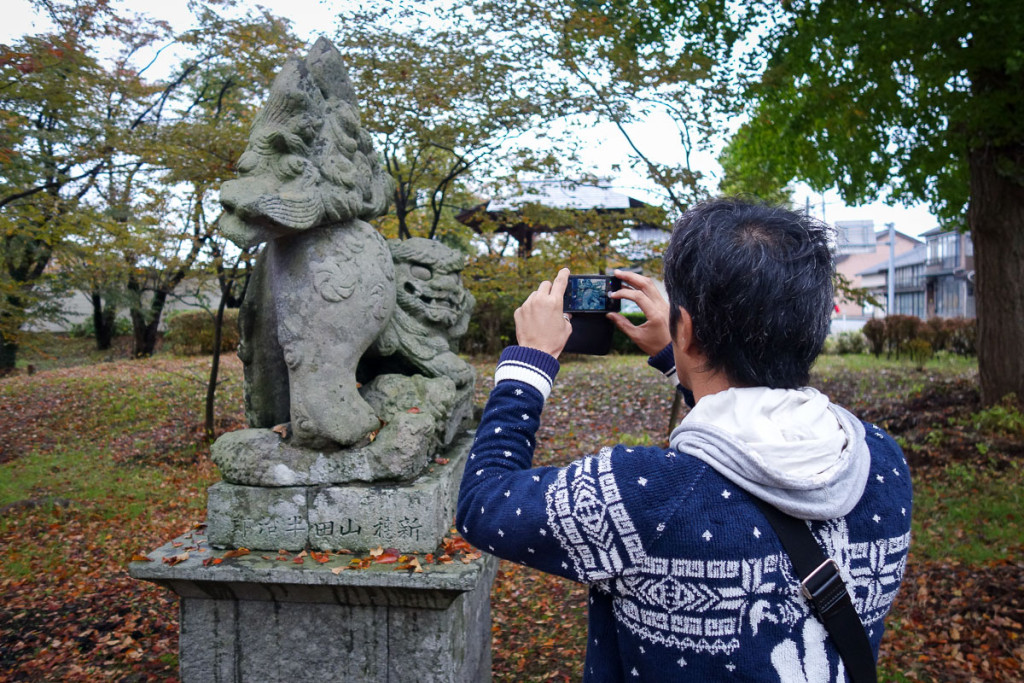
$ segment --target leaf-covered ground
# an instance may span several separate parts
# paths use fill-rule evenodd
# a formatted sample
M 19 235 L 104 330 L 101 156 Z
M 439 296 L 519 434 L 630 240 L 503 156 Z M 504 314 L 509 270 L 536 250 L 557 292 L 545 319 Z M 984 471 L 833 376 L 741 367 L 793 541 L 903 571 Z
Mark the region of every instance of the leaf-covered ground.
M 0 681 L 172 681 L 176 679 L 177 605 L 168 591 L 128 578 L 125 568 L 132 555 L 154 548 L 203 520 L 206 488 L 218 478 L 202 439 L 202 399 L 209 359 L 116 360 L 67 368 L 53 352 L 37 373 L 0 379 L 0 675 Z M 1024 519 L 1024 428 L 1013 409 L 981 411 L 970 364 L 936 362 L 923 373 L 898 362 L 825 358 L 814 383 L 863 416 L 888 428 L 903 444 L 915 477 L 915 529 L 907 576 L 883 642 L 882 679 L 894 681 L 1019 681 L 1024 667 Z M 612 442 L 659 443 L 666 439 L 671 396 L 663 381 L 637 357 L 571 360 L 563 366 L 539 436 L 538 464 L 560 464 Z M 492 594 L 494 679 L 498 681 L 579 680 L 585 641 L 585 590 L 579 585 L 503 562 Z M 218 396 L 219 429 L 242 427 L 240 365 L 227 357 Z M 479 399 L 487 395 L 494 362 L 480 361 Z

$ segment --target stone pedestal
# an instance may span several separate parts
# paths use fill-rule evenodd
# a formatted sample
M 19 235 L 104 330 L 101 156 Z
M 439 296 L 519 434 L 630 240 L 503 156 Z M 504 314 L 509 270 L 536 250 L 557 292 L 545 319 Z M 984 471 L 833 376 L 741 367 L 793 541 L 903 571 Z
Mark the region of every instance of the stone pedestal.
M 395 564 L 376 564 L 364 569 L 333 570 L 350 565 L 351 556 L 333 555 L 322 565 L 307 555 L 299 566 L 290 554 L 283 562 L 276 553 L 259 552 L 204 565 L 205 559 L 221 557 L 224 553 L 211 547 L 202 535 L 193 532 L 150 553 L 151 562 L 132 562 L 130 576 L 164 585 L 180 597 L 180 679 L 185 683 L 210 683 L 248 681 L 292 683 L 303 680 L 340 680 L 366 682 L 475 682 L 491 680 L 490 590 L 498 560 L 489 556 L 442 565 L 426 564 L 422 573 L 395 569 Z M 164 560 L 187 553 L 189 558 L 172 565 Z
M 458 487 L 472 441 L 472 432 L 463 432 L 425 472 L 409 483 L 282 486 L 249 486 L 220 482 L 209 489 L 207 528 L 180 537 L 149 554 L 150 562 L 131 562 L 129 575 L 167 587 L 180 597 L 180 676 L 185 683 L 207 683 L 248 681 L 293 683 L 300 680 L 459 682 L 490 681 L 490 589 L 498 564 L 494 558 L 459 555 L 446 564 L 427 564 L 425 553 L 442 554 L 441 545 L 452 524 Z M 423 571 L 366 561 L 353 567 L 352 558 L 372 558 L 368 550 L 384 546 L 418 558 Z M 227 558 L 225 548 L 248 548 L 248 555 Z M 342 551 L 353 553 L 308 554 L 299 551 Z
M 453 522 L 458 487 L 472 441 L 472 432 L 463 432 L 425 473 L 408 483 L 352 483 L 340 485 L 270 486 L 245 486 L 220 482 L 209 489 L 207 524 L 209 542 L 216 547 L 238 547 L 296 551 L 304 549 L 365 551 L 379 546 L 396 548 L 404 552 L 433 552 Z

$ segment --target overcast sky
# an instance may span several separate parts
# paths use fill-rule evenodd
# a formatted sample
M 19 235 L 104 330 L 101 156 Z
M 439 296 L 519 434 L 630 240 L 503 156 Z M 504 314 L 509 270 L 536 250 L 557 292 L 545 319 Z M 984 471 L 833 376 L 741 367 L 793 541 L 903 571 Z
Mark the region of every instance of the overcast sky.
M 794 197 L 798 205 L 803 206 L 809 200 L 814 215 L 831 223 L 844 220 L 873 220 L 876 229 L 882 229 L 888 222 L 893 222 L 897 230 L 914 236 L 936 227 L 936 221 L 923 204 L 912 208 L 891 207 L 878 203 L 857 207 L 847 207 L 833 191 L 823 197 L 800 185 Z M 587 160 L 599 174 L 611 177 L 622 191 L 642 199 L 657 201 L 649 183 L 628 169 L 629 150 L 621 136 L 611 125 L 590 127 L 587 134 L 593 138 L 592 154 Z M 319 0 L 260 0 L 260 4 L 277 14 L 291 19 L 296 34 L 311 41 L 322 34 L 332 35 L 337 9 L 344 3 L 359 0 L 336 0 L 330 3 Z M 8 42 L 30 32 L 42 30 L 45 26 L 34 19 L 29 0 L 4 0 L 4 16 L 0 28 L 0 42 Z M 184 28 L 189 18 L 186 0 L 121 0 L 119 4 L 168 20 L 176 28 Z M 633 128 L 631 132 L 641 149 L 663 149 L 665 136 L 657 121 Z M 712 153 L 694 154 L 693 164 L 717 180 L 720 169 Z M 621 170 L 613 171 L 614 164 L 620 165 Z

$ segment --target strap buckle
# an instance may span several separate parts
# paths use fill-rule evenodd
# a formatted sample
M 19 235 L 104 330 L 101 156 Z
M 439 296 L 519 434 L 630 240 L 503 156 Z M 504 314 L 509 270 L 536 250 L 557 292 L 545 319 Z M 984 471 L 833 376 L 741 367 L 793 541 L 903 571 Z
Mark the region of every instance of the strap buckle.
M 850 599 L 845 585 L 839 573 L 839 567 L 833 559 L 827 559 L 808 575 L 801 583 L 801 591 L 812 607 L 819 615 L 826 616 L 830 613 L 841 603 L 844 598 Z

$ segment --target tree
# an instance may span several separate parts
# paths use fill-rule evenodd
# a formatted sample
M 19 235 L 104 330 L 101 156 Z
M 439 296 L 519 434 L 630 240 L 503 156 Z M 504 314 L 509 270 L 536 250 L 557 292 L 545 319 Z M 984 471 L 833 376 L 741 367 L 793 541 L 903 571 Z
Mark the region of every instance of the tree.
M 94 188 L 99 174 L 113 162 L 106 141 L 111 132 L 106 119 L 94 107 L 96 93 L 109 92 L 121 75 L 106 70 L 94 57 L 99 42 L 106 39 L 133 45 L 137 42 L 128 38 L 129 24 L 104 2 L 59 3 L 38 1 L 35 5 L 45 13 L 53 27 L 51 32 L 27 36 L 12 45 L 0 46 L 0 69 L 4 78 L 0 90 L 0 149 L 5 169 L 0 179 L 0 291 L 0 374 L 14 368 L 20 327 L 35 312 L 57 312 L 39 286 L 55 251 L 78 228 L 76 209 Z M 141 36 L 154 35 L 136 25 L 130 29 Z
M 983 400 L 992 404 L 1008 393 L 1024 394 L 1024 359 L 1015 349 L 1024 329 L 1024 183 L 1024 7 L 995 0 L 900 2 L 849 2 L 841 0 L 798 0 L 743 3 L 743 16 L 733 16 L 737 5 L 722 0 L 697 4 L 672 0 L 578 0 L 572 4 L 612 20 L 638 5 L 653 19 L 649 30 L 616 36 L 614 43 L 642 54 L 675 47 L 677 35 L 688 44 L 725 45 L 742 56 L 723 70 L 716 96 L 722 112 L 744 110 L 750 117 L 729 148 L 738 165 L 763 168 L 775 179 L 803 179 L 819 192 L 835 185 L 847 203 L 885 198 L 901 202 L 926 201 L 946 224 L 971 230 L 975 253 L 980 383 Z M 715 60 L 724 65 L 728 54 L 719 52 Z M 689 79 L 686 70 L 669 78 Z
M 215 200 L 215 190 L 225 181 L 235 176 L 237 162 L 244 150 L 250 126 L 275 75 L 286 58 L 301 49 L 301 43 L 291 32 L 288 22 L 263 10 L 230 21 L 209 8 L 199 8 L 197 28 L 178 38 L 192 49 L 190 59 L 183 63 L 174 82 L 181 85 L 174 117 L 155 139 L 151 154 L 163 170 L 161 181 L 191 198 L 188 219 L 180 224 L 193 226 L 193 245 L 201 241 L 209 258 L 208 265 L 218 284 L 219 299 L 214 317 L 214 344 L 205 402 L 205 433 L 211 440 L 215 435 L 214 403 L 218 380 L 224 312 L 228 305 L 237 308 L 245 294 L 252 252 L 235 250 L 219 232 L 216 221 L 222 211 Z M 160 293 L 154 290 L 154 300 Z
M 664 211 L 659 207 L 639 207 L 618 211 L 557 209 L 529 201 L 506 213 L 509 220 L 525 226 L 543 226 L 543 232 L 535 233 L 530 243 L 531 250 L 527 252 L 519 244 L 514 257 L 509 256 L 512 238 L 509 232 L 503 237 L 485 239 L 487 251 L 479 250 L 470 260 L 463 274 L 467 285 L 477 302 L 467 341 L 473 352 L 497 353 L 505 345 L 514 342 L 514 312 L 541 280 L 552 278 L 560 267 L 569 267 L 574 274 L 605 273 L 614 268 L 635 265 L 636 247 L 629 242 L 629 229 L 636 224 L 661 225 L 664 219 Z M 502 228 L 500 221 L 484 216 L 477 225 L 483 236 L 490 236 Z
M 751 196 L 772 204 L 792 206 L 793 190 L 789 184 L 790 178 L 782 178 L 773 174 L 776 170 L 771 162 L 764 159 L 766 155 L 745 153 L 745 145 L 750 143 L 745 136 L 749 134 L 749 129 L 740 129 L 720 153 L 718 160 L 723 169 L 723 176 L 719 183 L 719 192 L 724 195 L 733 196 Z
M 483 2 L 481 11 L 491 30 L 508 42 L 521 43 L 544 60 L 548 67 L 562 73 L 568 88 L 585 94 L 574 114 L 589 127 L 595 120 L 612 123 L 631 149 L 629 164 L 647 176 L 662 192 L 667 207 L 677 214 L 708 195 L 708 177 L 695 165 L 694 154 L 709 149 L 722 132 L 719 117 L 734 105 L 722 95 L 729 91 L 736 76 L 728 69 L 737 37 L 748 23 L 748 13 L 743 4 L 718 2 L 680 3 L 676 13 L 667 12 L 653 0 L 539 0 L 529 3 Z M 655 144 L 645 144 L 637 134 L 641 127 L 649 129 L 656 118 L 662 134 Z
M 752 89 L 752 117 L 743 134 L 747 141 L 760 141 L 757 147 L 746 145 L 738 153 L 768 160 L 782 177 L 800 177 L 819 190 L 836 184 L 846 202 L 871 200 L 885 194 L 904 202 L 924 200 L 951 226 L 970 229 L 975 252 L 979 366 L 982 399 L 991 405 L 1010 392 L 1024 397 L 1024 360 L 1015 348 L 1024 331 L 1024 193 L 1024 54 L 1024 7 L 987 0 L 966 3 L 787 3 L 768 33 L 767 69 Z
M 227 17 L 212 4 L 193 6 L 196 26 L 175 38 L 186 50 L 185 57 L 163 84 L 159 94 L 150 105 L 151 114 L 127 150 L 134 155 L 135 167 L 147 177 L 130 199 L 138 204 L 132 212 L 137 226 L 132 248 L 121 250 L 129 269 L 126 285 L 134 333 L 133 354 L 148 355 L 154 351 L 163 308 L 180 283 L 190 275 L 204 251 L 218 262 L 223 258 L 224 240 L 216 233 L 216 219 L 220 212 L 216 191 L 220 184 L 236 174 L 235 165 L 244 148 L 249 128 L 266 90 L 283 61 L 300 48 L 300 43 L 290 32 L 288 22 L 263 10 Z
M 436 238 L 452 208 L 461 208 L 454 198 L 472 177 L 479 190 L 487 179 L 496 182 L 528 172 L 553 173 L 571 154 L 567 145 L 560 160 L 542 149 L 546 125 L 571 110 L 575 99 L 557 74 L 546 68 L 541 56 L 531 52 L 525 43 L 506 42 L 475 15 L 470 2 L 449 3 L 364 3 L 362 8 L 342 12 L 336 44 L 346 59 L 359 97 L 363 125 L 373 134 L 375 143 L 395 184 L 393 203 L 398 237 L 403 239 L 415 235 Z M 449 229 L 459 229 L 457 223 L 449 222 Z

